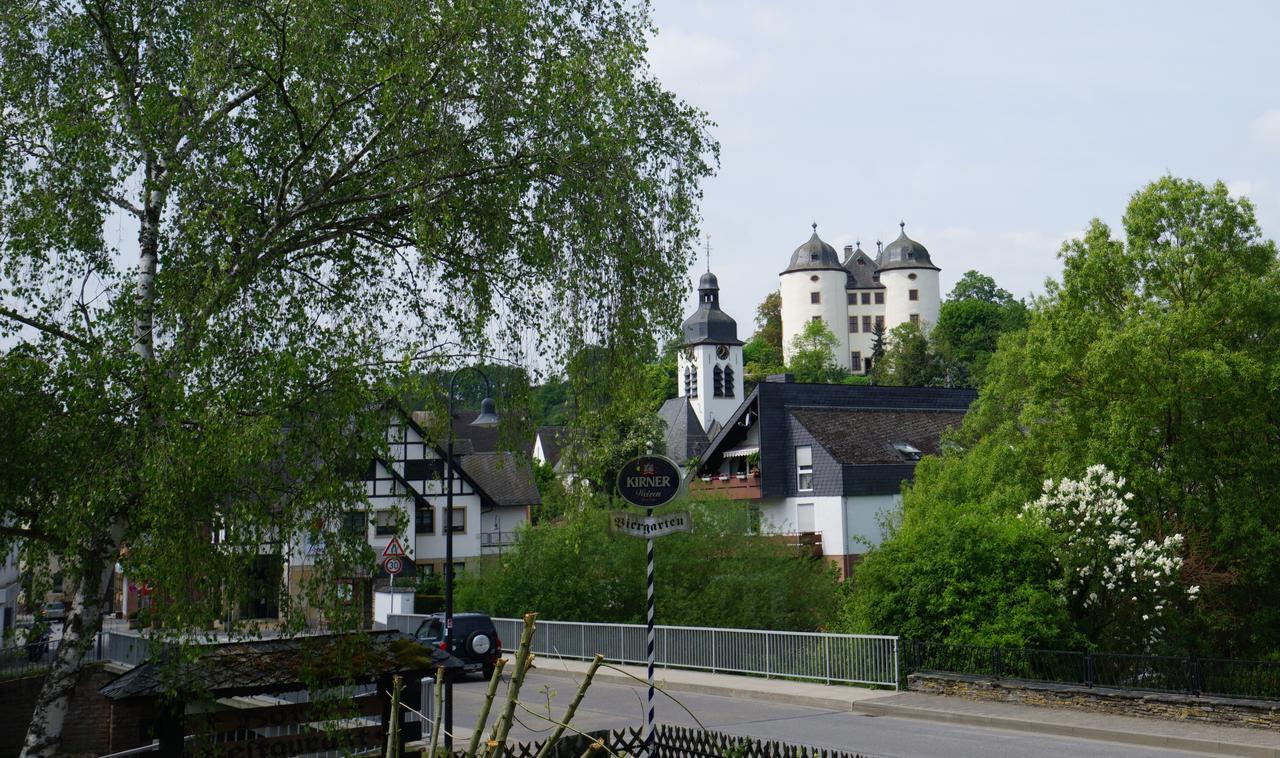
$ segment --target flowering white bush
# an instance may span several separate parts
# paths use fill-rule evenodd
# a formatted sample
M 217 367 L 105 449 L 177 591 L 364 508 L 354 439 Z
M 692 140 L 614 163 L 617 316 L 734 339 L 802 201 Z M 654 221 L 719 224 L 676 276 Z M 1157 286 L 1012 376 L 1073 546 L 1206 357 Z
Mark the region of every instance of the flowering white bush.
M 1058 538 L 1056 558 L 1063 570 L 1063 579 L 1070 605 L 1079 611 L 1094 642 L 1116 644 L 1148 644 L 1155 641 L 1164 630 L 1163 618 L 1179 595 L 1193 600 L 1199 592 L 1198 586 L 1183 588 L 1177 577 L 1183 562 L 1179 553 L 1184 540 L 1182 534 L 1173 534 L 1159 541 L 1144 539 L 1129 506 L 1134 493 L 1123 493 L 1125 482 L 1101 464 L 1090 466 L 1081 480 L 1044 481 L 1044 495 L 1023 507 L 1022 517 L 1033 519 L 1045 526 Z

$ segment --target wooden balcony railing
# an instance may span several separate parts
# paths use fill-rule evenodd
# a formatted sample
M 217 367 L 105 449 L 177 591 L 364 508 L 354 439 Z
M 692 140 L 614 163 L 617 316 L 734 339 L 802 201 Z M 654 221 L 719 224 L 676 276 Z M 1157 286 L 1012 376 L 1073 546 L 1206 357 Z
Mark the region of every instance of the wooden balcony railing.
M 690 489 L 701 492 L 715 493 L 730 499 L 756 499 L 761 497 L 761 489 L 759 474 L 740 477 L 736 475 L 719 475 L 696 478 L 690 483 Z

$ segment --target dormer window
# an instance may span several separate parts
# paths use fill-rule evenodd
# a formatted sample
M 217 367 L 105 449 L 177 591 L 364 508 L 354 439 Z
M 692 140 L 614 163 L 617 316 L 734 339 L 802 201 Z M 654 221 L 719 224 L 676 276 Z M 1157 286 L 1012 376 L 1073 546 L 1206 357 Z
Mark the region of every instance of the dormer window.
M 905 442 L 896 442 L 892 444 L 895 449 L 905 460 L 912 461 L 916 461 L 920 460 L 922 453 L 919 449 Z
M 819 258 L 820 258 L 819 254 L 815 252 L 810 254 L 810 262 L 819 262 Z

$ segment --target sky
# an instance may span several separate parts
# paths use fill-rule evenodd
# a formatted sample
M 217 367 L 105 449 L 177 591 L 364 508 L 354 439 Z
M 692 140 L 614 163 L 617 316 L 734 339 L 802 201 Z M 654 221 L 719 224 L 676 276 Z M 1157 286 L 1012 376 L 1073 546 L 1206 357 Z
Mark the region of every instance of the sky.
M 649 45 L 651 71 L 671 90 L 709 114 L 722 149 L 718 175 L 704 183 L 703 230 L 710 238 L 710 263 L 721 284 L 721 307 L 738 321 L 741 339 L 753 332 L 755 307 L 779 284 L 777 275 L 817 222 L 819 235 L 839 250 L 856 241 L 874 255 L 875 241 L 896 239 L 899 220 L 940 266 L 943 296 L 966 270 L 977 269 L 1020 298 L 1044 292 L 1044 280 L 1060 276 L 1059 247 L 1096 217 L 1118 230 L 1130 195 L 1164 174 L 1226 183 L 1233 193 L 1253 200 L 1264 235 L 1275 240 L 1280 231 L 1280 2 L 783 2 L 652 0 L 656 33 Z M 687 311 L 695 307 L 694 281 L 704 269 L 700 245 L 698 262 L 692 267 Z

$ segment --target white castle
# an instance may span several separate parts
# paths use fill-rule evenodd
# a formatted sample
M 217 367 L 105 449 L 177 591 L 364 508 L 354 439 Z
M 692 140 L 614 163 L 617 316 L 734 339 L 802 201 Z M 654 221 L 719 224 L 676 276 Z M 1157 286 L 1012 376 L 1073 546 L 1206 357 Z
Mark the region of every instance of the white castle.
M 788 267 L 780 273 L 781 310 L 784 358 L 789 364 L 792 357 L 792 342 L 810 320 L 821 320 L 837 339 L 836 358 L 838 364 L 855 374 L 865 374 L 871 367 L 874 333 L 879 326 L 885 333 L 904 322 L 917 322 L 925 331 L 937 321 L 941 303 L 938 267 L 933 264 L 925 247 L 905 235 L 905 223 L 900 223 L 901 236 L 878 251 L 874 259 L 857 246 L 845 246 L 843 262 L 833 247 L 818 237 L 815 222 L 811 238 L 793 252 Z

